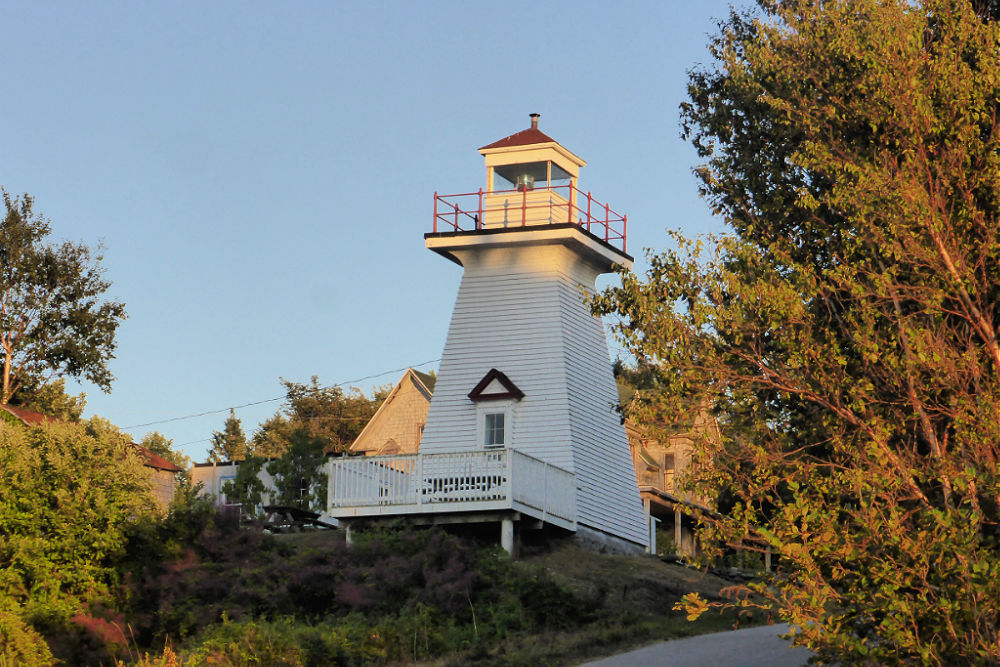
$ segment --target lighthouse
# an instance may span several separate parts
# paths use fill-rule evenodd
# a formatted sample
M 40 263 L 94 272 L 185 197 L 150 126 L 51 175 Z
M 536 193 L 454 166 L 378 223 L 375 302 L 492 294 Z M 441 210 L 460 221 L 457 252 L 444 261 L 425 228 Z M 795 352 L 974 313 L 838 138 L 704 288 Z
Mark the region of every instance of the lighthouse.
M 479 148 L 486 166 L 485 186 L 474 192 L 434 196 L 433 227 L 425 236 L 425 247 L 464 268 L 418 454 L 410 457 L 378 457 L 331 463 L 329 513 L 343 521 L 358 517 L 406 515 L 431 522 L 497 522 L 502 544 L 511 552 L 520 532 L 551 526 L 608 547 L 637 551 L 648 546 L 649 528 L 639 495 L 624 428 L 615 409 L 617 393 L 602 322 L 590 313 L 583 299 L 599 275 L 633 263 L 626 251 L 627 218 L 577 186 L 584 160 L 539 130 L 539 115 L 531 114 L 531 127 Z

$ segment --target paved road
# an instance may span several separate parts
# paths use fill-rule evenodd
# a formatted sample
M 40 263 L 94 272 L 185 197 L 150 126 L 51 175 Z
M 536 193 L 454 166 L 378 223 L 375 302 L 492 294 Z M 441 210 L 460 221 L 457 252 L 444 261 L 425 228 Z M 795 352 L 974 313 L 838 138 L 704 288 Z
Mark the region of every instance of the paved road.
M 581 667 L 657 667 L 688 666 L 695 667 L 703 665 L 711 667 L 802 667 L 813 653 L 803 647 L 791 647 L 789 643 L 778 636 L 788 631 L 788 625 L 780 624 L 709 634 L 663 642 L 630 652 L 588 663 Z

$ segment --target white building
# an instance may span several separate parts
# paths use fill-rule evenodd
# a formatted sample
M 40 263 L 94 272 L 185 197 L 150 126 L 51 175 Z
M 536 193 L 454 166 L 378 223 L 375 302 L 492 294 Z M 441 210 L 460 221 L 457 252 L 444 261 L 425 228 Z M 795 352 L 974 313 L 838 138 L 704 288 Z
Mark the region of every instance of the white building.
M 238 467 L 243 461 L 195 463 L 191 470 L 191 486 L 196 487 L 201 484 L 199 496 L 211 496 L 215 498 L 215 504 L 220 507 L 239 509 L 241 504 L 235 499 L 227 497 L 224 489 L 224 485 L 235 480 Z M 274 477 L 266 470 L 266 464 L 258 473 L 258 477 L 263 484 L 262 505 L 269 505 L 277 495 Z
M 499 522 L 503 547 L 513 552 L 518 532 L 550 525 L 619 548 L 640 550 L 647 546 L 649 533 L 624 429 L 614 408 L 617 396 L 603 327 L 583 303 L 583 290 L 594 290 L 596 277 L 617 265 L 630 266 L 633 259 L 625 252 L 626 218 L 575 187 L 584 161 L 537 129 L 538 115 L 532 115 L 532 127 L 480 148 L 487 168 L 486 188 L 470 194 L 435 197 L 434 229 L 424 237 L 428 248 L 465 268 L 418 454 L 407 456 L 380 456 L 330 461 L 328 513 L 349 527 L 352 520 L 404 515 L 418 522 Z

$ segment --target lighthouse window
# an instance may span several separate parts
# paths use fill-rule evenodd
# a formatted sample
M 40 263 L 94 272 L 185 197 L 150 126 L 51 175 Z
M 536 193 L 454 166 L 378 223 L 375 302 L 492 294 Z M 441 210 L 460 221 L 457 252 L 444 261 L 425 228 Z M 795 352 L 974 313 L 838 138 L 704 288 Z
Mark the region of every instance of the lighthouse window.
M 484 434 L 485 435 L 484 446 L 489 447 L 505 446 L 505 415 L 502 411 L 498 413 L 488 413 L 485 415 Z

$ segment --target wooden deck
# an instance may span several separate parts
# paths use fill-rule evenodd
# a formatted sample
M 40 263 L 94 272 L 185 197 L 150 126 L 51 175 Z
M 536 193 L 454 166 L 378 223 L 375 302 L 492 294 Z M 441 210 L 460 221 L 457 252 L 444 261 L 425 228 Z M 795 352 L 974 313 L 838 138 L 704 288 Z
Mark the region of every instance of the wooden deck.
M 337 518 L 355 518 L 444 513 L 475 513 L 511 510 L 569 530 L 576 530 L 575 481 L 573 474 L 511 448 L 469 452 L 341 458 L 328 461 L 328 515 Z

